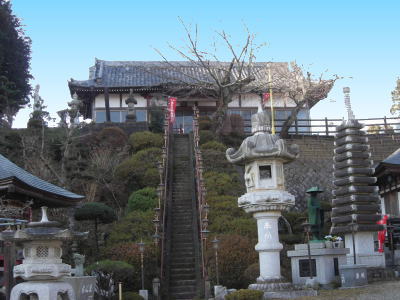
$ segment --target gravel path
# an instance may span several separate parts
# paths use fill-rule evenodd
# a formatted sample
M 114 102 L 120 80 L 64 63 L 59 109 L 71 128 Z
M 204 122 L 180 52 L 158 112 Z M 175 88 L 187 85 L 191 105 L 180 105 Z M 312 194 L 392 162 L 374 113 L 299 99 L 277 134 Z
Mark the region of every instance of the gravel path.
M 318 299 L 329 300 L 385 300 L 400 299 L 400 281 L 392 281 L 388 282 L 378 282 L 374 283 L 362 288 L 346 289 L 325 290 L 321 290 L 318 296 L 314 297 L 307 297 L 297 298 L 300 300 L 314 300 Z

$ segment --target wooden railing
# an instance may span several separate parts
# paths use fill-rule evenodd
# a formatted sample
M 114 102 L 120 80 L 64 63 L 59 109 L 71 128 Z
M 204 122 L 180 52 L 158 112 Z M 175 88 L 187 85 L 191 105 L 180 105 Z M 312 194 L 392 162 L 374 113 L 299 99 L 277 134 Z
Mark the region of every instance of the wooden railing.
M 307 135 L 319 135 L 328 136 L 336 134 L 336 127 L 342 123 L 344 119 L 331 119 L 325 118 L 323 119 L 296 119 L 289 130 L 289 134 L 300 135 L 298 134 Z M 388 117 L 379 118 L 356 119 L 361 123 L 365 125 L 364 129 L 369 134 L 391 134 L 400 133 L 400 118 Z M 275 119 L 275 124 L 276 132 L 280 133 L 283 123 L 287 120 L 283 119 Z M 251 133 L 251 126 L 249 122 L 244 128 L 247 133 Z
M 193 108 L 194 113 L 193 116 L 193 139 L 194 147 L 195 169 L 195 177 L 197 201 L 198 217 L 199 230 L 200 234 L 201 262 L 202 275 L 204 283 L 208 278 L 207 268 L 206 261 L 206 254 L 207 236 L 209 232 L 207 228 L 208 226 L 208 217 L 209 207 L 206 201 L 206 191 L 205 184 L 203 176 L 203 161 L 199 141 L 200 143 L 199 126 L 199 110 L 195 105 Z

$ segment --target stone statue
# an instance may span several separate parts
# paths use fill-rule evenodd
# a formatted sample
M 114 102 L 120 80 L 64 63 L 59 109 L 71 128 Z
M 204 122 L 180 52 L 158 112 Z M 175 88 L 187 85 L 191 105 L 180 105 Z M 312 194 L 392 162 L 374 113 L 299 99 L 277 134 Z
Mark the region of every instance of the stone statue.
M 77 253 L 75 253 L 73 254 L 73 258 L 75 265 L 74 274 L 76 277 L 85 275 L 84 274 L 84 267 L 83 267 L 85 260 L 85 256 Z
M 311 232 L 313 237 L 312 241 L 320 241 L 323 239 L 322 234 L 322 230 L 324 223 L 324 213 L 321 208 L 320 203 L 318 198 L 318 194 L 324 192 L 317 187 L 312 187 L 305 192 L 310 195 L 307 201 L 308 217 L 308 221 L 311 226 Z
M 126 122 L 135 122 L 136 118 L 135 111 L 135 105 L 137 104 L 137 100 L 134 98 L 132 89 L 130 89 L 129 97 L 125 100 L 125 102 L 128 106 L 128 112 L 126 118 Z
M 40 86 L 38 83 L 35 88 L 34 95 L 33 99 L 34 97 L 33 110 L 36 111 L 40 111 L 41 109 L 42 103 L 42 99 L 39 94 Z

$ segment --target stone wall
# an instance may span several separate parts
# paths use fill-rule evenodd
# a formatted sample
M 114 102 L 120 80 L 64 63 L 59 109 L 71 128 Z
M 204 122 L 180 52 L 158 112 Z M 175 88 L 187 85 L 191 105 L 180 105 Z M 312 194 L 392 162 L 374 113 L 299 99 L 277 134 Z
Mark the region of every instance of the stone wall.
M 300 151 L 300 157 L 295 161 L 285 166 L 286 189 L 296 197 L 296 208 L 303 210 L 306 208 L 306 197 L 305 191 L 311 187 L 317 185 L 325 191 L 321 195 L 321 199 L 330 201 L 331 197 L 333 174 L 333 148 L 334 136 L 291 136 L 287 141 L 288 144 L 298 144 Z M 382 160 L 392 153 L 400 147 L 400 134 L 380 134 L 378 135 L 368 135 L 371 148 L 371 153 L 374 164 Z

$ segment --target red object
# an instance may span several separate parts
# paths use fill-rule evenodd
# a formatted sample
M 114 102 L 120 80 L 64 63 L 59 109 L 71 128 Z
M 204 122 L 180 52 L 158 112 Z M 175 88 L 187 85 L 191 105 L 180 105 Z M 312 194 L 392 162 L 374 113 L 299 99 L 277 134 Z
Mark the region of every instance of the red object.
M 168 108 L 170 115 L 170 122 L 173 123 L 175 122 L 175 114 L 176 108 L 177 98 L 173 97 L 168 97 Z
M 378 239 L 379 245 L 378 252 L 383 253 L 384 251 L 384 244 L 386 236 L 386 231 L 387 233 L 386 226 L 385 229 L 380 231 L 378 231 Z M 388 217 L 387 215 L 384 215 L 382 219 L 377 222 L 377 224 L 384 225 L 388 224 L 387 223 Z
M 263 93 L 263 98 L 262 96 L 263 100 L 263 104 L 266 105 L 270 98 L 270 93 Z

